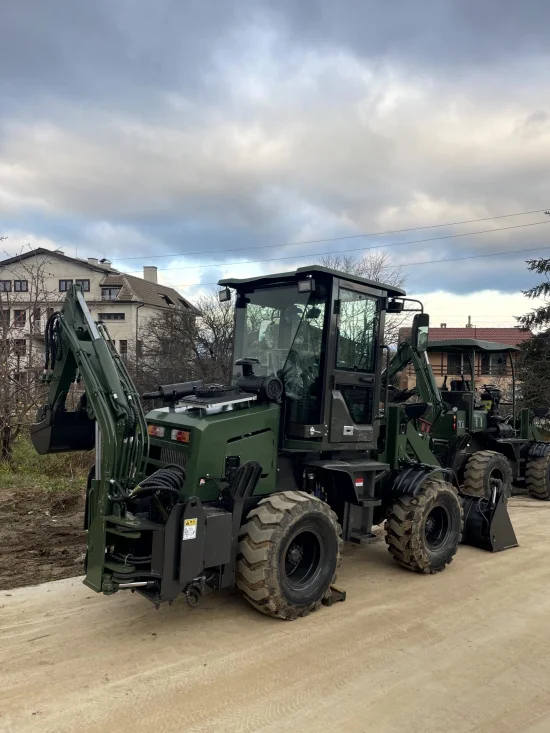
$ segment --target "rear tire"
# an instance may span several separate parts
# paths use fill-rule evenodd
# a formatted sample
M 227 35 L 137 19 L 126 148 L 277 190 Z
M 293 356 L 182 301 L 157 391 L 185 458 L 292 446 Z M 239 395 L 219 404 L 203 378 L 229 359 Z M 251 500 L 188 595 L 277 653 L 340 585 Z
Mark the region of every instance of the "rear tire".
M 500 453 L 488 450 L 475 452 L 469 459 L 466 466 L 463 485 L 460 491 L 467 495 L 491 500 L 494 486 L 497 486 L 497 490 L 503 492 L 505 500 L 511 495 L 512 479 L 512 472 L 509 461 Z
M 274 494 L 265 498 L 248 514 L 246 523 L 241 527 L 237 552 L 237 564 L 236 573 L 237 585 L 248 602 L 259 611 L 267 615 L 289 620 L 307 615 L 319 607 L 323 598 L 327 596 L 330 586 L 336 579 L 335 571 L 340 562 L 340 554 L 342 545 L 341 528 L 334 513 L 326 503 L 302 491 L 289 491 Z
M 462 505 L 455 489 L 450 483 L 433 479 L 427 479 L 420 488 L 415 496 L 401 496 L 394 504 L 385 525 L 386 535 L 385 539 L 390 553 L 395 561 L 411 571 L 434 574 L 443 570 L 452 560 L 460 543 L 463 529 L 463 514 Z
M 530 495 L 534 498 L 540 500 L 550 500 L 550 453 L 545 456 L 536 458 L 529 459 L 527 464 L 526 473 L 526 486 Z

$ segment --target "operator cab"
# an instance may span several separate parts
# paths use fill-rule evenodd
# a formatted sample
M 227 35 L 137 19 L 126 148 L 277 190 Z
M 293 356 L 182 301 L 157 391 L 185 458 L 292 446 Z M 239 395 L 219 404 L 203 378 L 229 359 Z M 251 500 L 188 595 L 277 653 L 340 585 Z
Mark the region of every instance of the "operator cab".
M 378 397 L 380 390 L 380 368 L 385 314 L 389 298 L 406 295 L 401 289 L 320 266 L 308 266 L 291 272 L 250 279 L 228 279 L 220 281 L 222 298 L 228 299 L 228 288 L 236 289 L 233 384 L 252 373 L 257 377 L 279 377 L 284 387 L 283 409 L 284 421 L 283 447 L 289 450 L 319 450 L 371 447 L 374 439 L 373 422 L 378 410 Z
M 515 394 L 515 380 L 513 366 L 512 353 L 520 350 L 516 347 L 505 344 L 475 339 L 464 338 L 435 341 L 429 342 L 427 352 L 441 352 L 461 356 L 461 363 L 466 364 L 461 375 L 446 374 L 441 389 L 441 396 L 445 403 L 453 410 L 462 412 L 464 417 L 463 429 L 484 429 L 488 427 L 498 427 L 498 435 L 510 432 L 501 423 L 505 419 L 499 415 L 502 391 L 498 386 L 491 384 L 476 385 L 475 377 L 481 373 L 481 367 L 477 354 L 481 355 L 481 359 L 495 355 L 503 355 L 505 362 L 508 358 L 511 369 L 512 383 L 512 394 Z

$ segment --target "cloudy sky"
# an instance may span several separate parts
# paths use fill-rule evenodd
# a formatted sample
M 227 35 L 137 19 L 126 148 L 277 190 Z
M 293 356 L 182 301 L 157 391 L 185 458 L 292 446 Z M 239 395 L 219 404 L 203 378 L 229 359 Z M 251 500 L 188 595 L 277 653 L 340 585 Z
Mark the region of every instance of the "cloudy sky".
M 391 265 L 404 266 L 408 292 L 425 298 L 435 319 L 460 326 L 470 314 L 477 325 L 510 325 L 527 308 L 520 291 L 534 282 L 523 261 L 530 256 L 550 255 L 550 218 L 542 212 L 550 206 L 550 3 L 545 0 L 396 0 L 385 3 L 368 0 L 234 0 L 139 0 L 19 0 L 2 5 L 0 57 L 0 233 L 8 234 L 7 249 L 14 253 L 27 243 L 63 249 L 68 255 L 110 257 L 118 268 L 138 273 L 144 264 L 157 264 L 160 278 L 190 296 L 222 277 L 292 269 L 326 253 L 345 252 L 360 256 L 366 247 L 385 247 Z M 455 258 L 546 247 L 537 251 L 461 260 Z

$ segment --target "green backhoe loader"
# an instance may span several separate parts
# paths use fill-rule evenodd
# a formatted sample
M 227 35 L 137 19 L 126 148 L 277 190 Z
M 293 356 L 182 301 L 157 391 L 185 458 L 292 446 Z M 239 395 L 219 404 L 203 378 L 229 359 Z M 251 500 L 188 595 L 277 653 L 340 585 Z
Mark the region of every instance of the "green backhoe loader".
M 227 386 L 190 381 L 160 386 L 142 397 L 158 405 L 145 416 L 135 387 L 104 326 L 93 321 L 79 285 L 71 286 L 61 311 L 50 318 L 46 331 L 46 372 L 49 394 L 30 433 L 38 453 L 96 448 L 96 460 L 87 489 L 86 512 L 87 550 L 85 585 L 107 595 L 123 589 L 136 590 L 156 604 L 184 595 L 195 606 L 206 587 L 219 589 L 237 586 L 253 606 L 267 615 L 293 620 L 336 598 L 334 584 L 343 541 L 363 543 L 373 538 L 372 526 L 384 523 L 389 552 L 400 566 L 423 573 L 440 572 L 452 561 L 463 533 L 479 546 L 487 532 L 498 535 L 501 546 L 514 546 L 515 538 L 500 492 L 477 499 L 475 515 L 464 528 L 463 505 L 454 472 L 432 452 L 431 437 L 420 428 L 443 410 L 438 391 L 429 386 L 426 401 L 414 404 L 392 404 L 381 374 L 389 353 L 383 342 L 385 314 L 404 308 L 406 294 L 398 288 L 314 265 L 288 273 L 221 281 L 220 300 L 235 300 L 234 370 Z M 416 314 L 410 346 L 415 358 L 426 359 L 428 316 Z M 67 396 L 74 380 L 82 381 L 86 392 L 76 411 L 67 411 Z

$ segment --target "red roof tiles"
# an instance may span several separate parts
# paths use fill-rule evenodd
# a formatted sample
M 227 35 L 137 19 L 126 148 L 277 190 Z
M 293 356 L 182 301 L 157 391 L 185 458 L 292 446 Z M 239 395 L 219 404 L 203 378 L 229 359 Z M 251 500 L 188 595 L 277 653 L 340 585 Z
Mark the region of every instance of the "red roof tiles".
M 451 339 L 469 338 L 489 341 L 516 346 L 533 337 L 531 331 L 523 331 L 517 328 L 508 328 L 450 327 L 446 328 L 434 327 L 429 327 L 429 341 L 435 341 Z M 402 341 L 410 335 L 410 328 L 401 328 L 399 332 L 399 341 Z

